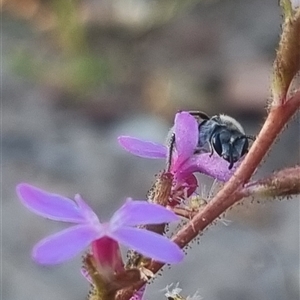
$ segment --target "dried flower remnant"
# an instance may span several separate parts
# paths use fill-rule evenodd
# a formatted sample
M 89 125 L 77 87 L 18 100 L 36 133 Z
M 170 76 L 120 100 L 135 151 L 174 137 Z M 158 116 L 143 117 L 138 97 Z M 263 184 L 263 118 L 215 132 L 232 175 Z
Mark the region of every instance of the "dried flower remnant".
M 172 191 L 173 175 L 171 173 L 163 172 L 156 176 L 156 180 L 152 187 L 149 191 L 147 196 L 148 202 L 153 203 L 159 204 L 166 207 L 170 204 L 171 195 Z M 128 259 L 127 261 L 126 268 L 138 268 L 142 270 L 147 272 L 147 267 L 150 263 L 149 259 L 144 257 L 135 251 L 130 250 L 127 254 Z M 143 228 L 161 235 L 165 234 L 165 230 L 167 223 L 163 223 L 159 224 L 150 224 L 143 226 Z M 151 272 L 150 276 L 145 276 L 151 278 L 153 274 Z
M 149 191 L 147 197 L 149 202 L 159 204 L 163 206 L 167 206 L 169 204 L 170 196 L 171 198 L 173 179 L 173 175 L 169 172 L 162 172 L 156 176 L 156 179 L 153 185 Z
M 179 283 L 177 283 L 173 288 L 173 283 L 169 285 L 162 291 L 165 291 L 165 297 L 169 300 L 201 300 L 203 299 L 199 294 L 197 291 L 193 296 L 189 296 L 185 297 L 181 296 L 182 288 L 179 287 Z
M 88 295 L 88 300 L 109 300 L 114 299 L 117 293 L 120 289 L 125 288 L 131 286 L 136 282 L 142 279 L 140 270 L 136 268 L 132 269 L 126 269 L 122 268 L 119 272 L 111 273 L 109 279 L 103 275 L 103 269 L 99 269 L 96 261 L 91 254 L 87 254 L 84 258 L 84 269 L 86 272 L 85 276 L 91 284 L 91 288 Z M 131 296 L 131 300 L 142 300 L 142 297 L 145 290 L 145 286 Z

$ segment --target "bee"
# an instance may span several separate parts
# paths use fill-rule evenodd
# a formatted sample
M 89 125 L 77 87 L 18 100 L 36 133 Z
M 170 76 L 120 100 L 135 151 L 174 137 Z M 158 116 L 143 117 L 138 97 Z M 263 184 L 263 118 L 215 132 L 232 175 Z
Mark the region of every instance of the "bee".
M 229 169 L 232 169 L 233 165 L 247 153 L 249 149 L 249 140 L 255 140 L 255 137 L 246 135 L 242 125 L 235 119 L 225 114 L 221 114 L 210 117 L 205 113 L 200 111 L 192 112 L 190 114 L 201 119 L 199 122 L 199 136 L 197 148 L 194 153 L 197 153 L 205 151 L 207 145 L 212 156 L 214 152 L 216 153 L 225 160 L 229 162 Z
M 235 163 L 243 157 L 249 151 L 249 140 L 255 140 L 255 137 L 246 135 L 242 125 L 235 119 L 225 114 L 221 114 L 210 117 L 205 113 L 200 111 L 189 111 L 189 113 L 199 120 L 198 130 L 199 134 L 197 148 L 196 146 L 195 153 L 211 152 L 211 156 L 216 153 L 225 160 L 229 162 L 229 171 L 233 167 Z M 174 146 L 175 146 L 175 134 L 172 134 L 170 142 L 169 165 L 171 164 L 171 158 Z

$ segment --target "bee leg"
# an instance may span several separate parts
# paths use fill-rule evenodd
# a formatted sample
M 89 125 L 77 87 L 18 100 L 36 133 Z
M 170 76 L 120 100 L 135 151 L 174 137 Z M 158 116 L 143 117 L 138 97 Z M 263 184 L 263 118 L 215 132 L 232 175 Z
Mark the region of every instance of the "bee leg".
M 209 120 L 210 118 L 207 114 L 201 111 L 188 111 L 190 115 L 191 114 L 193 116 L 197 117 L 203 120 Z
M 210 152 L 210 156 L 211 158 L 214 152 L 214 149 L 211 142 L 208 143 Z
M 230 158 L 229 163 L 230 163 L 228 169 L 231 170 L 234 164 L 233 157 L 232 158 L 232 153 L 230 153 L 229 158 Z
M 256 139 L 256 136 L 248 135 L 245 136 L 245 137 L 253 141 L 257 140 Z
M 167 171 L 170 171 L 171 166 L 172 162 L 172 157 L 175 144 L 175 135 L 176 134 L 172 133 L 171 137 L 170 137 L 168 153 L 167 160 L 167 165 L 166 167 Z

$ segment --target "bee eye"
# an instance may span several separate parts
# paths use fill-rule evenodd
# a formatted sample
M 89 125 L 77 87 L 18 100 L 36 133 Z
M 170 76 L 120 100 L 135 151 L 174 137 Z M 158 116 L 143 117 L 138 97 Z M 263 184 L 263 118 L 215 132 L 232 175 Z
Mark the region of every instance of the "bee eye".
M 214 149 L 218 154 L 220 157 L 222 154 L 222 144 L 220 139 L 220 135 L 219 134 L 215 134 L 212 138 L 212 139 L 211 143 Z
M 235 144 L 236 144 L 235 146 L 238 150 L 239 148 L 240 157 L 244 156 L 248 151 L 249 145 L 248 138 L 244 136 L 241 137 L 237 139 Z

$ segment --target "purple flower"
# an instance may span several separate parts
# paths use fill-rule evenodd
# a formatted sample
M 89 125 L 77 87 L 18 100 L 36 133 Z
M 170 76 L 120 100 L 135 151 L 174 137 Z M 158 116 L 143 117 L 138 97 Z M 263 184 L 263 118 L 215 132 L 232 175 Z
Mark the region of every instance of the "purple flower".
M 137 225 L 168 223 L 179 219 L 174 213 L 159 205 L 149 203 L 145 201 L 134 201 L 128 198 L 124 205 L 114 213 L 109 222 L 101 223 L 96 215 L 80 196 L 76 195 L 74 201 L 65 197 L 47 192 L 28 184 L 22 183 L 17 186 L 17 193 L 22 203 L 30 210 L 36 214 L 52 220 L 73 223 L 74 225 L 66 229 L 45 238 L 34 246 L 32 254 L 34 260 L 42 264 L 55 264 L 60 263 L 73 257 L 90 245 L 102 245 L 107 243 L 100 243 L 108 239 L 124 245 L 146 256 L 161 262 L 172 263 L 180 262 L 183 258 L 183 253 L 177 245 L 165 237 L 144 229 L 136 228 Z M 100 257 L 105 256 L 106 249 L 102 249 L 102 254 L 99 246 L 95 248 L 101 252 L 96 254 Z M 107 260 L 113 259 L 113 255 L 109 252 Z M 113 245 L 114 249 L 119 248 Z
M 238 164 L 235 164 L 231 170 L 228 169 L 229 163 L 216 154 L 211 155 L 210 153 L 194 153 L 197 147 L 199 134 L 198 123 L 195 118 L 187 112 L 181 112 L 176 114 L 174 124 L 173 131 L 175 135 L 175 148 L 172 157 L 172 162 L 170 170 L 173 174 L 177 182 L 185 182 L 187 178 L 191 179 L 191 175 L 196 172 L 199 172 L 208 175 L 221 181 L 228 181 L 234 172 Z M 127 136 L 120 136 L 118 139 L 119 143 L 124 149 L 133 154 L 142 157 L 156 159 L 167 159 L 169 154 L 169 149 L 164 145 L 142 140 Z

